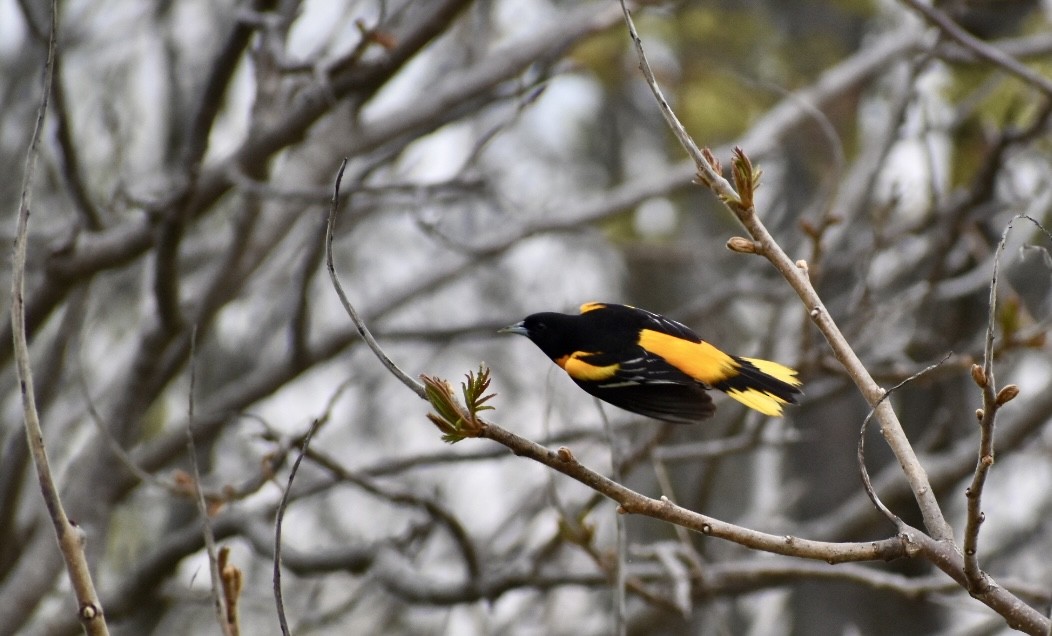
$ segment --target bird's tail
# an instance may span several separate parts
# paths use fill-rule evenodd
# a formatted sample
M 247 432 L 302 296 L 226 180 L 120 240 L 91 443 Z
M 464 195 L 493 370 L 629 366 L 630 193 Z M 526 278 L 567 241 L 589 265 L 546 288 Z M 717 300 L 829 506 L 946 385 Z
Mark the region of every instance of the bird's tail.
M 781 416 L 784 404 L 797 404 L 796 396 L 801 394 L 801 382 L 797 377 L 797 371 L 775 362 L 750 358 L 735 357 L 734 361 L 738 364 L 737 373 L 732 377 L 714 384 L 713 387 L 722 391 L 732 398 L 751 408 L 769 416 Z

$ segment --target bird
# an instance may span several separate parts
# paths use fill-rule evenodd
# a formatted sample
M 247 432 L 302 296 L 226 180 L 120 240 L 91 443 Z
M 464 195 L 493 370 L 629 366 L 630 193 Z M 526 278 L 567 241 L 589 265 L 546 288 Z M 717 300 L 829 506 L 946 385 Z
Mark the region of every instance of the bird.
M 582 305 L 578 315 L 549 312 L 535 313 L 499 331 L 526 336 L 566 373 L 583 390 L 603 401 L 636 414 L 674 423 L 693 423 L 713 416 L 716 409 L 708 390 L 716 389 L 752 409 L 769 416 L 781 416 L 785 405 L 796 404 L 802 385 L 795 370 L 776 362 L 727 354 L 704 340 L 687 326 L 659 314 L 628 305 L 590 302 Z

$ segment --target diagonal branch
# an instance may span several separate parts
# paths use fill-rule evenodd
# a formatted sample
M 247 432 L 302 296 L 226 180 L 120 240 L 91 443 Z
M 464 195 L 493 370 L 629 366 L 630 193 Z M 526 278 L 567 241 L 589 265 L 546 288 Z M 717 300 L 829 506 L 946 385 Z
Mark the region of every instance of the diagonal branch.
M 1004 51 L 977 38 L 966 31 L 943 12 L 918 0 L 901 0 L 944 34 L 976 55 L 1024 81 L 1047 96 L 1052 96 L 1052 80 L 1029 68 Z
M 866 430 L 876 411 L 875 407 L 870 410 L 862 424 L 857 449 L 857 456 L 859 468 L 866 494 L 877 509 L 881 512 L 901 531 L 904 527 L 904 523 L 902 519 L 891 511 L 880 499 L 873 487 L 865 462 L 864 451 L 864 446 Z M 910 376 L 887 391 L 878 401 L 878 405 L 888 399 L 892 393 L 908 383 L 935 369 L 946 361 L 952 355 L 948 352 L 941 360 Z
M 937 540 L 953 541 L 953 534 L 932 491 L 927 475 L 890 404 L 881 400 L 885 392 L 874 380 L 829 314 L 809 279 L 805 262 L 794 263 L 770 234 L 759 218 L 752 204 L 752 191 L 758 183 L 759 176 L 741 150 L 736 151 L 734 171 L 736 189 L 719 172 L 720 165 L 711 154 L 701 150 L 680 125 L 670 125 L 680 142 L 697 164 L 699 181 L 711 189 L 736 216 L 752 237 L 740 251 L 761 254 L 779 271 L 802 300 L 812 320 L 823 334 L 833 352 L 866 400 L 875 410 L 882 434 L 901 465 L 920 508 L 927 528 Z M 643 71 L 667 121 L 679 121 L 662 96 L 648 63 L 629 11 L 622 0 L 626 24 L 635 43 Z

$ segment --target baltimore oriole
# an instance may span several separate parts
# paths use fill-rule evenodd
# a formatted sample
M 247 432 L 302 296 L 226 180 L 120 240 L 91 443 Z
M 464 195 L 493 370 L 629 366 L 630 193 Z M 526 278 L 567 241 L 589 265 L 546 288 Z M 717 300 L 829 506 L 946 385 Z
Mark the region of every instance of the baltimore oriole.
M 689 423 L 711 417 L 716 408 L 706 390 L 717 389 L 749 407 L 770 416 L 781 416 L 784 404 L 795 404 L 801 383 L 795 370 L 774 362 L 726 354 L 700 338 L 693 330 L 678 322 L 655 313 L 629 306 L 594 302 L 581 305 L 579 316 L 550 312 L 532 314 L 520 322 L 501 330 L 526 336 L 567 373 L 574 382 L 588 393 L 613 405 L 635 413 L 667 421 Z

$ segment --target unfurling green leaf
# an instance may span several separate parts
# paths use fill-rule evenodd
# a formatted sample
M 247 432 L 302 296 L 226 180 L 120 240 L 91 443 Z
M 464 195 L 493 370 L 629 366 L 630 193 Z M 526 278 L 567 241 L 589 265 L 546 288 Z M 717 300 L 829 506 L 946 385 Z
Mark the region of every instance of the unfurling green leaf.
M 755 191 L 759 188 L 762 171 L 754 167 L 745 152 L 740 148 L 736 147 L 732 161 L 732 175 L 741 205 L 745 208 L 751 208 L 753 204 Z
M 490 371 L 481 365 L 477 373 L 469 372 L 466 376 L 466 382 L 461 383 L 463 405 L 458 401 L 449 383 L 440 378 L 425 375 L 421 376 L 427 399 L 435 411 L 427 416 L 443 434 L 442 439 L 449 443 L 454 443 L 468 437 L 478 437 L 486 424 L 477 416 L 479 412 L 495 408 L 484 404 L 496 394 L 485 394 L 490 384 Z

